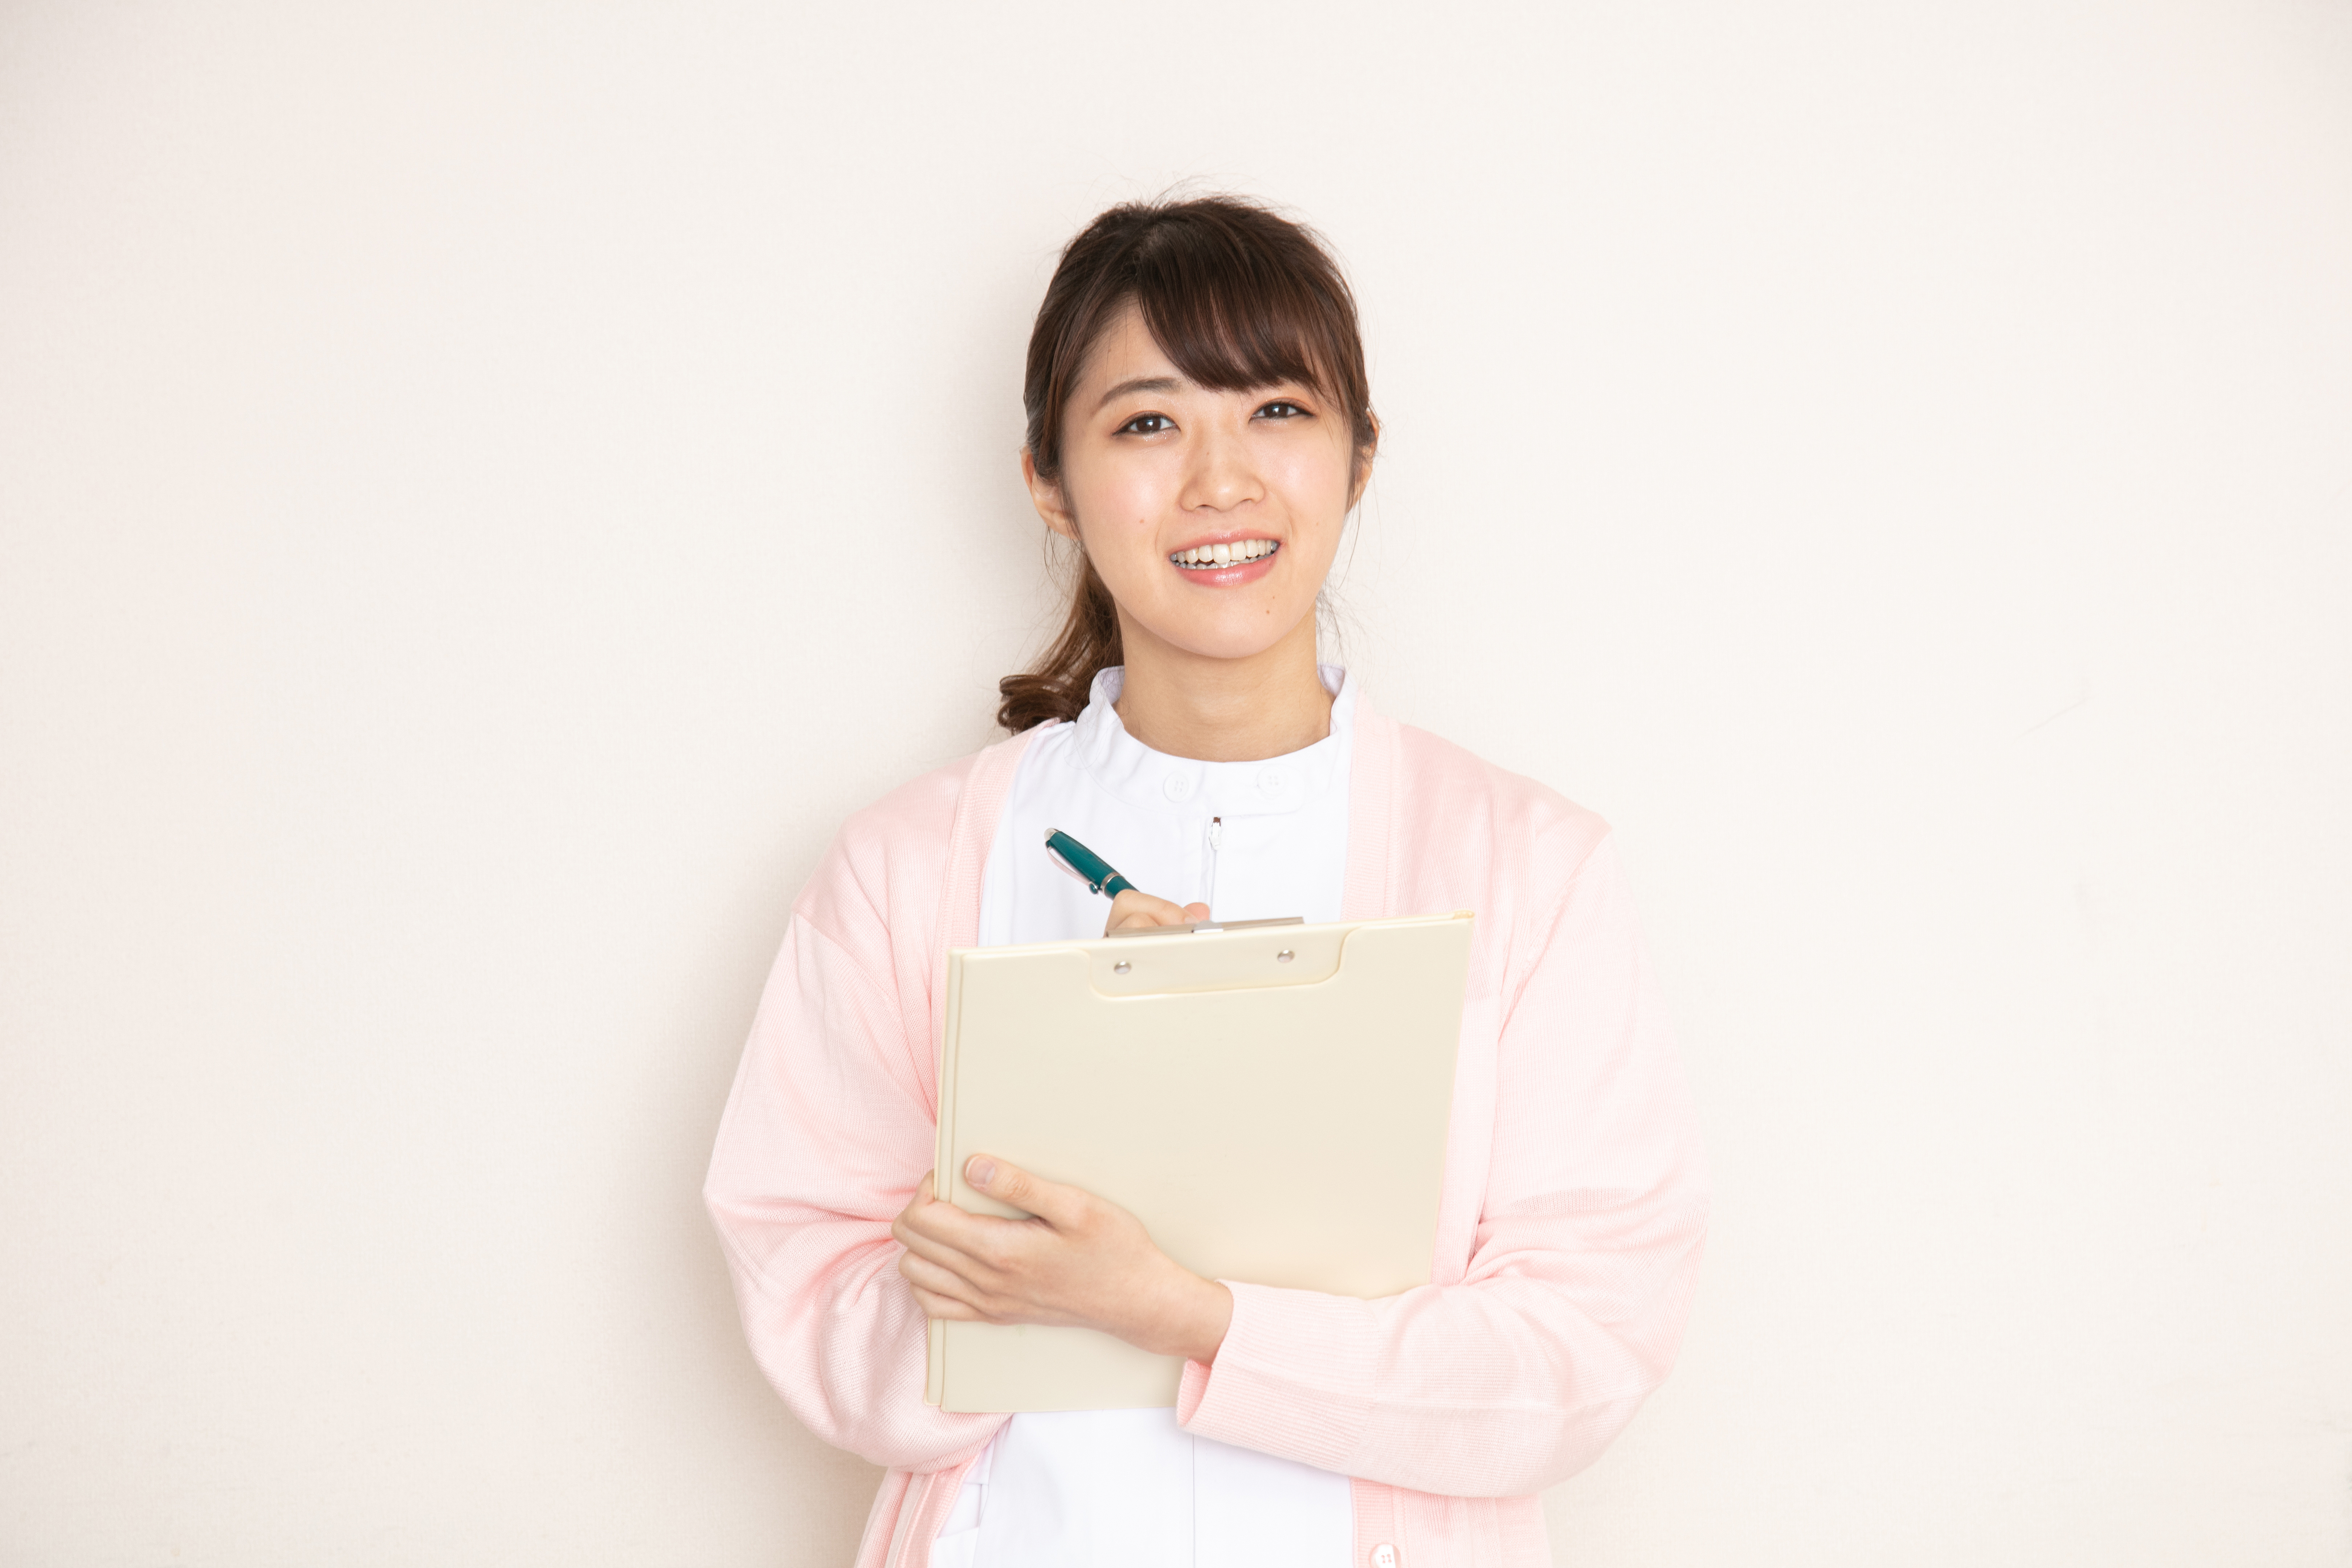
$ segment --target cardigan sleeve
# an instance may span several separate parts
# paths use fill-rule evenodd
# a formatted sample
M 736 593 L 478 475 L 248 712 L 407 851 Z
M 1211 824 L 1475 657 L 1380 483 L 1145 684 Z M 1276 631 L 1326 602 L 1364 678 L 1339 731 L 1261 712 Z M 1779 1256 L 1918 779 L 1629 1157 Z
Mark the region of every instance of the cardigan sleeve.
M 1706 1177 L 1692 1111 L 1613 842 L 1603 838 L 1574 870 L 1505 1017 L 1497 1045 L 1496 1122 L 1486 1192 L 1464 1279 L 1372 1301 L 1234 1282 L 1232 1325 L 1213 1363 L 1187 1363 L 1177 1415 L 1191 1432 L 1402 1489 L 1454 1496 L 1530 1495 L 1591 1463 L 1670 1369 L 1686 1316 L 1706 1221 Z
M 888 1231 L 933 1162 L 934 1121 L 909 1052 L 929 1026 L 902 1018 L 898 993 L 872 971 L 890 962 L 886 932 L 831 934 L 812 920 L 805 895 L 793 920 L 764 993 L 719 1133 L 704 1194 L 730 1267 L 746 1335 L 756 1361 L 793 1412 L 820 1437 L 877 1464 L 929 1472 L 973 1457 L 1004 1417 L 947 1414 L 924 1404 L 927 1320 L 896 1266 L 901 1250 Z

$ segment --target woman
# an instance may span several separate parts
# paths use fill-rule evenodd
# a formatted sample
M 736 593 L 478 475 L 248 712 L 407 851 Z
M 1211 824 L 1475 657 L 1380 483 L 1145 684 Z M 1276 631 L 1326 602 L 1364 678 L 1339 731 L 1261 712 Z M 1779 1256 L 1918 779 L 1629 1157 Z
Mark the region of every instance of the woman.
M 1665 1373 L 1677 1346 L 1705 1227 L 1705 1182 L 1685 1093 L 1606 825 L 1548 790 L 1376 713 L 1342 670 L 1317 665 L 1316 603 L 1378 441 L 1351 295 L 1313 236 L 1257 206 L 1219 198 L 1112 208 L 1070 244 L 1049 287 L 1028 351 L 1024 476 L 1043 521 L 1083 556 L 1066 629 L 1037 670 L 1002 682 L 1006 742 L 907 786 L 849 821 L 800 898 L 727 1110 L 707 1186 L 756 1358 L 795 1413 L 820 1436 L 888 1468 L 856 1560 L 861 1568 L 1195 1563 L 1230 1568 L 1549 1564 L 1538 1491 L 1594 1458 Z M 1121 893 L 1108 927 L 1301 914 L 1313 921 L 1473 909 L 1477 914 L 1432 1284 L 1373 1302 L 1191 1275 L 1117 1206 L 981 1154 L 966 1169 L 972 1184 L 1035 1217 L 1017 1222 L 966 1214 L 930 1194 L 941 973 L 948 946 L 1094 936 L 1105 910 L 1038 847 L 1047 826 L 1070 831 L 1160 897 Z M 1176 1410 L 953 1415 L 923 1405 L 926 1317 L 1087 1326 L 1188 1362 Z

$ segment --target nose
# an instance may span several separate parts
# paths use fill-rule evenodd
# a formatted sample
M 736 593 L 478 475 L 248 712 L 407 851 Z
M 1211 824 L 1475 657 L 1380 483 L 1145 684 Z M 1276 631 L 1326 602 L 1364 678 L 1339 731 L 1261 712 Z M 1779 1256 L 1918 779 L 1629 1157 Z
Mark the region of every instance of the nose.
M 1242 432 L 1229 428 L 1223 421 L 1209 421 L 1210 427 L 1194 443 L 1180 502 L 1186 510 L 1225 511 L 1264 497 L 1265 489 L 1249 445 Z

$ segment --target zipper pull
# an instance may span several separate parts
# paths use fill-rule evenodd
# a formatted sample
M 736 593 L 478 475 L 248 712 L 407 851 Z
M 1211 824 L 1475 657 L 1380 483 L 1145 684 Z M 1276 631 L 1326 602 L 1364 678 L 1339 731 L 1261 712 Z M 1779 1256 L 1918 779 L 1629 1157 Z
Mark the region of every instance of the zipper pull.
M 1221 816 L 1213 816 L 1208 829 L 1208 837 L 1210 847 L 1213 850 L 1219 847 L 1221 836 L 1222 821 Z

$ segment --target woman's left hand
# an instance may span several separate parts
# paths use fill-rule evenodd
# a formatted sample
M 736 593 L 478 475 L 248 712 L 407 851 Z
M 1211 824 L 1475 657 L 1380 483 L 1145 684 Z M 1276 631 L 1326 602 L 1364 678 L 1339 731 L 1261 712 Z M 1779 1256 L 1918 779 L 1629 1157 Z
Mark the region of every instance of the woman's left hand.
M 1206 1363 L 1213 1359 L 1230 1322 L 1234 1301 L 1229 1289 L 1183 1269 L 1157 1247 L 1139 1220 L 1123 1209 L 1078 1188 L 1047 1182 L 987 1155 L 973 1155 L 965 1165 L 965 1179 L 973 1188 L 1030 1215 L 1022 1220 L 972 1214 L 935 1197 L 929 1175 L 892 1228 L 906 1249 L 898 1265 L 928 1316 L 961 1321 L 1083 1326 L 1104 1331 L 1153 1353 L 1180 1354 Z

